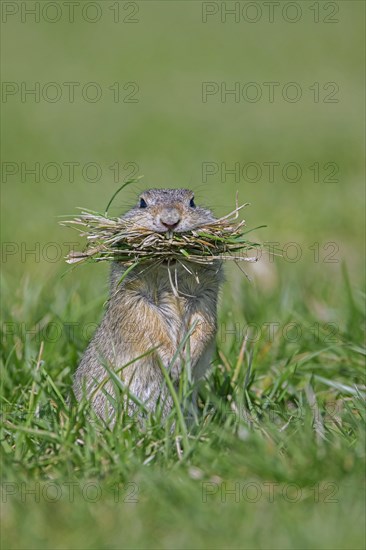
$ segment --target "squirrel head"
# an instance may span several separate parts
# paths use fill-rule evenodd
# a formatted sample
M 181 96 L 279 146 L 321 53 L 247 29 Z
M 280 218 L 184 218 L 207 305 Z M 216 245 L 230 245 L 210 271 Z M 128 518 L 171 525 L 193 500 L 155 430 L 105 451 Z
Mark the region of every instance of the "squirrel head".
M 210 210 L 196 205 L 194 201 L 194 195 L 193 191 L 186 189 L 150 189 L 143 192 L 139 197 L 137 205 L 125 214 L 123 218 L 136 223 L 136 226 L 155 232 L 183 232 L 192 230 L 215 220 L 215 218 Z

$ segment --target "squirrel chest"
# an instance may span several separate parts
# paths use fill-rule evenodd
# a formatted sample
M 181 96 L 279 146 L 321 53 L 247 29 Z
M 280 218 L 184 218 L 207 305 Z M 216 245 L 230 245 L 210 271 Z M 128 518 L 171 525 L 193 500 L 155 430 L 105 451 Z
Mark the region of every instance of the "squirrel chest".
M 126 282 L 121 290 L 124 293 L 127 300 L 136 301 L 147 301 L 151 306 L 155 306 L 158 310 L 169 318 L 169 312 L 182 319 L 182 320 L 192 304 L 197 301 L 205 286 L 199 279 L 197 274 L 195 279 L 193 274 L 186 272 L 182 266 L 167 269 L 169 268 L 164 265 L 158 268 L 148 270 L 146 274 L 142 273 Z

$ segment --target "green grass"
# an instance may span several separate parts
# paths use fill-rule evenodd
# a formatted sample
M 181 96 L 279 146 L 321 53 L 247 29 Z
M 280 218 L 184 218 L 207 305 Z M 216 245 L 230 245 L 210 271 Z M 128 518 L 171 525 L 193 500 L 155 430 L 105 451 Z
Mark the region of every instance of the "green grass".
M 248 283 L 245 278 L 234 273 L 228 275 L 238 279 L 239 303 L 245 303 L 248 317 L 242 313 L 231 318 L 228 312 L 236 306 L 226 287 L 222 298 L 215 365 L 200 389 L 200 410 L 197 422 L 188 427 L 179 420 L 179 409 L 175 408 L 166 423 L 151 415 L 142 429 L 134 419 L 121 417 L 113 430 L 106 430 L 85 404 L 68 406 L 65 401 L 70 389 L 72 372 L 86 344 L 83 325 L 100 317 L 102 300 L 89 308 L 77 287 L 65 296 L 64 283 L 55 281 L 54 290 L 36 288 L 23 281 L 15 302 L 4 304 L 8 323 L 4 330 L 1 378 L 3 387 L 2 470 L 3 505 L 2 534 L 8 548 L 149 548 L 153 547 L 174 548 L 362 548 L 364 540 L 363 490 L 360 484 L 364 470 L 365 448 L 364 413 L 365 388 L 362 337 L 362 296 L 357 290 L 349 288 L 345 277 L 337 294 L 322 280 L 316 292 L 281 281 L 274 292 L 266 293 Z M 325 321 L 312 314 L 313 307 L 327 302 L 329 315 Z M 263 323 L 279 322 L 272 335 Z M 255 338 L 256 327 L 261 328 L 261 336 Z M 243 350 L 243 332 L 248 336 Z

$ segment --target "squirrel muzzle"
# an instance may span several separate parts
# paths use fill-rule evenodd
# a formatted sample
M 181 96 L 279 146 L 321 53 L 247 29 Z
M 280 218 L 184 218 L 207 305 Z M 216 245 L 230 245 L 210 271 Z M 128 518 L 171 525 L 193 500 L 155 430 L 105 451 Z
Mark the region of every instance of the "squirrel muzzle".
M 164 208 L 160 214 L 160 221 L 163 226 L 167 228 L 167 230 L 174 230 L 179 224 L 181 220 L 181 216 L 179 211 L 175 208 Z

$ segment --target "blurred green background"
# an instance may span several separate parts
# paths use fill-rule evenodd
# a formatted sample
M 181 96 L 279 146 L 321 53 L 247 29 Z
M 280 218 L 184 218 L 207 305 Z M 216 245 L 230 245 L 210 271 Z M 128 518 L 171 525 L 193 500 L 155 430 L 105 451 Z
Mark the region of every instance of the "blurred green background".
M 248 7 L 248 3 L 154 2 L 104 2 L 82 2 L 74 8 L 73 23 L 69 9 L 61 1 L 59 10 L 40 2 L 39 21 L 25 9 L 34 10 L 34 2 L 3 4 L 3 140 L 2 153 L 3 241 L 16 244 L 5 245 L 4 270 L 16 284 L 25 273 L 39 282 L 65 270 L 63 259 L 70 241 L 77 240 L 74 232 L 58 226 L 58 216 L 75 213 L 77 205 L 102 211 L 114 191 L 130 174 L 145 176 L 135 188 L 120 194 L 110 213 L 117 214 L 133 203 L 135 191 L 151 186 L 193 187 L 199 200 L 222 215 L 232 209 L 237 189 L 240 201 L 252 203 L 245 214 L 249 226 L 269 225 L 256 236 L 263 241 L 298 242 L 303 254 L 299 262 L 278 261 L 269 268 L 290 274 L 303 274 L 315 284 L 319 273 L 329 272 L 336 282 L 341 260 L 346 260 L 353 283 L 361 283 L 363 220 L 363 137 L 364 133 L 363 82 L 363 2 L 353 1 L 330 3 L 297 2 L 293 8 L 283 1 L 273 12 L 273 23 L 269 22 L 269 7 L 260 2 Z M 104 280 L 105 267 L 89 266 L 71 274 L 74 281 Z M 244 86 L 252 81 L 263 95 L 256 103 L 245 100 L 256 92 L 253 86 L 236 99 L 232 93 L 221 98 L 220 91 Z M 296 103 L 284 99 L 282 92 L 289 82 L 295 82 L 302 95 Z M 203 82 L 216 82 L 219 91 L 202 101 Z M 287 182 L 281 171 L 289 163 L 297 163 L 301 170 L 298 182 L 293 168 L 289 167 Z M 39 99 L 30 93 L 22 98 L 22 90 L 39 87 Z M 34 167 L 39 162 L 40 178 L 23 172 Z M 273 102 L 269 101 L 268 82 L 276 82 Z M 271 182 L 267 162 L 278 163 Z M 238 176 L 223 173 L 236 165 L 242 171 Z M 319 263 L 315 262 L 313 243 L 319 243 Z M 70 82 L 74 82 L 74 102 L 69 101 Z M 91 102 L 97 89 L 102 94 L 99 101 Z M 236 16 L 224 12 L 236 6 Z M 204 175 L 205 163 L 214 174 Z M 74 178 L 70 177 L 70 162 L 74 164 Z M 26 250 L 37 248 L 37 254 L 27 254 Z M 287 92 L 291 98 L 296 90 L 290 87 Z M 291 259 L 296 250 L 287 249 Z M 316 178 L 314 164 L 320 167 Z M 115 95 L 119 83 L 119 102 Z

